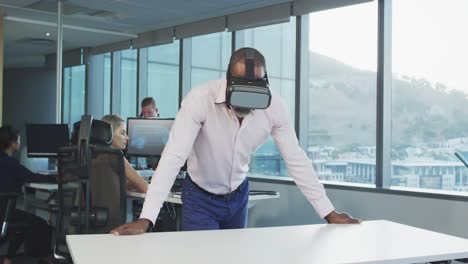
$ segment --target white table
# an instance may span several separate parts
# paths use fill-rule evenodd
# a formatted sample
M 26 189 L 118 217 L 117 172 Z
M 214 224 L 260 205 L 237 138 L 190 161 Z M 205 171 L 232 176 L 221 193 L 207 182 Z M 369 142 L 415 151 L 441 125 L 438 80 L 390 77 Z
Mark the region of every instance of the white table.
M 70 235 L 66 238 L 68 246 L 75 264 L 100 263 L 124 264 L 129 263 L 164 263 L 199 264 L 212 263 L 235 264 L 283 264 L 287 263 L 302 264 L 353 263 L 412 263 L 463 258 L 468 257 L 468 240 L 396 223 L 380 220 L 382 221 L 367 221 L 357 225 L 312 225 L 281 227 L 240 229 L 234 230 L 151 233 L 135 236 L 91 235 Z

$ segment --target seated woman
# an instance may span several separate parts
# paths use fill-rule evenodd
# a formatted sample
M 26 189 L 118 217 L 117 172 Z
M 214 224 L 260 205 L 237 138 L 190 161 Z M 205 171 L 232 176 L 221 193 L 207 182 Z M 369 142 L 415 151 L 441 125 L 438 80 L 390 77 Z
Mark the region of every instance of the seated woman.
M 116 115 L 107 115 L 102 118 L 103 122 L 110 124 L 113 134 L 112 141 L 110 147 L 117 151 L 112 152 L 100 151 L 95 152 L 92 156 L 90 165 L 90 195 L 91 207 L 97 209 L 105 209 L 107 216 L 105 221 L 99 224 L 91 224 L 88 232 L 98 234 L 107 233 L 114 228 L 123 224 L 126 219 L 125 217 L 127 210 L 123 207 L 127 203 L 122 201 L 122 195 L 126 196 L 125 191 L 134 191 L 142 193 L 146 193 L 148 186 L 147 182 L 137 174 L 128 161 L 123 157 L 122 152 L 126 147 L 128 139 L 125 126 L 123 119 Z M 71 140 L 72 144 L 77 144 L 80 126 L 76 126 Z M 79 196 L 75 195 L 75 206 L 79 203 Z M 123 187 L 121 183 L 126 184 Z
M 124 120 L 120 117 L 116 115 L 105 115 L 101 120 L 111 124 L 113 131 L 113 138 L 111 147 L 115 149 L 124 150 L 126 147 L 129 138 L 126 132 L 126 128 Z M 127 190 L 138 191 L 136 192 L 146 193 L 148 186 L 147 182 L 142 178 L 138 174 L 133 168 L 128 161 L 129 160 L 124 159 L 125 170 L 125 174 L 127 181 Z
M 20 193 L 24 183 L 35 182 L 51 182 L 51 177 L 33 173 L 25 167 L 20 164 L 18 160 L 12 157 L 14 153 L 20 151 L 20 138 L 19 131 L 9 126 L 4 126 L 0 128 L 0 192 L 7 193 Z M 52 263 L 51 236 L 51 229 L 45 220 L 27 212 L 15 209 L 10 222 L 19 223 L 25 228 L 19 231 L 25 235 L 20 238 L 18 237 L 14 240 L 10 242 L 7 255 L 2 264 L 11 264 L 16 252 L 24 241 L 25 251 L 26 255 L 33 257 L 40 258 L 42 262 Z

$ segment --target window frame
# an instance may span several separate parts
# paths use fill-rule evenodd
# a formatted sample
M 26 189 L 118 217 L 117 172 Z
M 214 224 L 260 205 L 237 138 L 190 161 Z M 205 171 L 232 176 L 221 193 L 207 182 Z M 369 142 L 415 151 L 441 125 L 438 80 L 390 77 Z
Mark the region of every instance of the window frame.
M 377 4 L 377 21 L 378 25 L 377 34 L 378 41 L 377 46 L 376 123 L 376 158 L 375 185 L 366 185 L 341 182 L 322 182 L 325 188 L 407 196 L 412 197 L 420 197 L 458 201 L 468 201 L 468 192 L 449 191 L 426 189 L 416 189 L 401 187 L 391 187 L 391 157 L 392 87 L 391 82 L 392 74 L 391 70 L 392 28 L 392 0 L 376 0 Z M 309 14 L 296 16 L 295 84 L 294 127 L 301 147 L 306 151 L 308 146 L 308 97 L 309 60 L 302 54 L 308 54 L 309 42 Z M 181 101 L 191 87 L 187 87 L 187 83 L 191 83 L 191 63 L 192 57 L 191 38 L 179 39 L 179 110 Z M 111 59 L 111 102 L 110 106 L 112 113 L 120 107 L 116 103 L 120 95 L 120 60 L 118 52 L 112 52 Z M 138 48 L 137 75 L 137 107 L 142 96 L 144 96 L 147 88 L 142 78 L 142 73 L 146 68 L 139 64 L 145 62 L 145 53 L 141 54 Z M 285 177 L 277 176 L 248 176 L 252 181 L 280 184 L 293 185 L 293 179 L 289 176 Z M 231 53 L 236 50 L 236 31 L 231 31 Z

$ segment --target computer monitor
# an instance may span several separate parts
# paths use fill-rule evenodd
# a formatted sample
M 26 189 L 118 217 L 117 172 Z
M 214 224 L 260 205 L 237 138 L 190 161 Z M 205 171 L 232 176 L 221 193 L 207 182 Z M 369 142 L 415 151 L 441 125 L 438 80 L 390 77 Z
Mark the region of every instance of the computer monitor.
M 170 131 L 174 120 L 173 118 L 165 119 L 159 119 L 161 118 L 154 119 L 128 118 L 127 131 L 129 138 L 127 149 L 127 154 L 131 156 L 150 157 L 160 157 L 168 140 Z
M 460 161 L 468 168 L 468 151 L 459 151 L 455 153 L 455 154 Z
M 26 126 L 27 146 L 27 151 L 28 157 L 36 157 L 55 158 L 59 147 L 66 146 L 69 144 L 69 130 L 68 125 L 64 124 L 29 124 Z

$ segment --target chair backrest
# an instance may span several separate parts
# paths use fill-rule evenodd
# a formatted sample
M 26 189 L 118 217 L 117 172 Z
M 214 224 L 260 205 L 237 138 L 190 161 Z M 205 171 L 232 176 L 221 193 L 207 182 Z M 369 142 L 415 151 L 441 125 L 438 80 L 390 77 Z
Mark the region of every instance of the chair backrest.
M 100 233 L 107 233 L 112 229 L 125 222 L 126 218 L 126 182 L 123 153 L 119 150 L 109 147 L 112 141 L 112 129 L 111 125 L 103 121 L 93 119 L 89 135 L 89 145 L 86 145 L 86 156 L 88 160 L 83 163 L 80 159 L 82 152 L 78 153 L 80 146 L 75 147 L 63 148 L 65 153 L 59 153 L 58 159 L 59 175 L 59 182 L 61 177 L 65 174 L 73 174 L 77 175 L 75 179 L 80 187 L 76 191 L 77 195 L 73 201 L 74 205 L 82 209 L 81 212 L 85 212 L 83 206 L 86 206 L 86 201 L 88 201 L 90 206 L 90 210 L 99 209 L 103 209 L 107 210 L 107 221 L 105 225 L 90 225 L 88 231 L 81 229 L 77 232 Z M 75 124 L 71 143 L 77 143 L 81 140 L 80 126 L 89 127 L 89 120 L 88 123 Z M 82 222 L 79 217 L 76 217 L 78 222 Z M 72 169 L 67 171 L 67 167 Z
M 109 146 L 112 142 L 113 136 L 113 132 L 112 128 L 110 124 L 104 121 L 100 120 L 93 120 L 91 126 L 91 131 L 89 139 L 89 143 L 94 145 L 103 146 Z M 79 138 L 81 124 L 81 121 L 79 121 L 75 123 L 74 122 L 72 135 L 71 140 L 72 145 L 77 145 Z
M 109 147 L 113 137 L 111 124 L 98 120 L 92 121 L 90 126 L 90 117 L 83 116 L 80 125 L 75 124 L 71 143 L 76 145 L 60 148 L 58 152 L 58 180 L 59 184 L 58 197 L 57 229 L 54 233 L 54 254 L 71 260 L 71 257 L 67 250 L 65 238 L 69 234 L 98 233 L 107 233 L 113 228 L 126 222 L 126 182 L 124 166 L 124 158 L 122 152 Z M 103 214 L 107 216 L 107 221 L 105 225 L 92 225 L 94 219 L 104 220 Z M 85 214 L 86 204 L 89 204 L 89 215 Z M 85 129 L 86 133 L 79 133 L 82 124 Z M 104 207 L 108 211 L 104 214 L 100 209 Z M 78 219 L 78 225 L 72 224 Z M 87 138 L 82 135 L 88 134 Z
M 91 228 L 92 233 L 107 233 L 120 225 L 125 223 L 127 210 L 126 191 L 126 181 L 124 165 L 124 158 L 123 153 L 119 150 L 112 149 L 108 147 L 104 148 L 93 148 L 93 156 L 91 160 L 90 179 L 90 187 L 91 207 L 102 208 L 106 208 L 107 210 L 108 219 L 106 225 L 99 227 L 95 227 Z
M 14 211 L 15 210 L 17 197 L 19 196 L 19 193 L 0 193 L 0 218 L 1 228 L 0 239 L 5 238 L 7 235 L 8 229 L 10 222 L 11 217 Z

